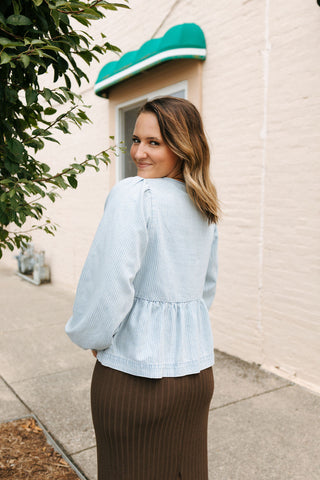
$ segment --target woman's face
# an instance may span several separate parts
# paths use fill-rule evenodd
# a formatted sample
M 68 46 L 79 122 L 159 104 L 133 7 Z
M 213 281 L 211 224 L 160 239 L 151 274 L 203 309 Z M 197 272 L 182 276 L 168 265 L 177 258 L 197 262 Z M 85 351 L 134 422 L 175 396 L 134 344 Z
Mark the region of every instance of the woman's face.
M 130 152 L 131 156 L 137 167 L 137 175 L 144 178 L 157 178 L 166 177 L 182 179 L 181 172 L 181 163 L 177 155 L 172 152 L 164 142 L 161 134 L 157 118 L 155 114 L 151 112 L 143 112 L 138 116 L 133 133 L 133 141 Z

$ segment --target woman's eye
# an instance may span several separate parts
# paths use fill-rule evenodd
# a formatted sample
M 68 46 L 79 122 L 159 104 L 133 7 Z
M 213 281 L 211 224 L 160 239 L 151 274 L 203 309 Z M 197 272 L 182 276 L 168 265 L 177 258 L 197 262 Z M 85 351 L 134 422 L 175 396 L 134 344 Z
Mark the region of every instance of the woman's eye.
M 137 138 L 133 138 L 132 141 L 133 144 L 135 144 L 139 143 L 139 139 Z
M 153 141 L 150 142 L 151 145 L 155 145 L 158 146 L 159 144 L 159 142 Z

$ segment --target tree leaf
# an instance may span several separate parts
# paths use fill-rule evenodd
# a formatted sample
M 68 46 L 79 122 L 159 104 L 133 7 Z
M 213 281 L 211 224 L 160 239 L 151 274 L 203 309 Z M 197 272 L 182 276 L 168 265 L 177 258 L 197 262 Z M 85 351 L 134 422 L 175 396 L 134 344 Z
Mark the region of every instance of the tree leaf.
M 24 46 L 24 44 L 23 42 L 13 41 L 8 38 L 4 37 L 0 37 L 0 45 L 2 45 L 4 47 Z
M 60 144 L 60 142 L 56 139 L 52 137 L 48 136 L 44 139 L 47 141 L 56 142 L 54 143 Z
M 15 15 L 10 15 L 7 19 L 7 24 L 13 25 L 16 26 L 23 26 L 32 25 L 32 21 L 27 17 L 23 15 L 13 14 Z
M 0 228 L 0 241 L 4 241 L 8 236 L 8 231 L 2 228 Z
M 28 55 L 22 54 L 20 56 L 20 60 L 21 60 L 25 68 L 27 68 L 29 66 L 30 62 L 30 57 Z
M 69 77 L 65 74 L 64 73 L 65 84 L 66 82 L 66 87 L 69 89 L 71 89 L 71 82 Z
M 12 58 L 12 56 L 7 54 L 5 51 L 3 51 L 0 56 L 1 60 L 0 62 L 1 64 L 5 64 L 10 62 Z
M 12 153 L 19 156 L 23 154 L 24 148 L 23 144 L 17 139 L 15 138 L 10 138 L 7 143 L 8 147 Z M 18 158 L 18 162 L 19 164 L 19 160 Z
M 13 8 L 13 13 L 17 15 L 19 15 L 21 12 L 21 5 L 19 0 L 11 0 L 11 1 Z
M 69 176 L 67 177 L 69 184 L 70 184 L 72 188 L 77 188 L 78 182 L 75 176 Z
M 23 224 L 26 222 L 26 216 L 24 212 L 20 211 L 19 214 L 20 220 L 22 225 Z
M 30 43 L 32 45 L 42 45 L 47 43 L 43 40 L 37 39 L 32 39 Z
M 43 93 L 44 98 L 48 101 L 52 98 L 52 91 L 50 89 L 46 88 L 44 88 Z
M 54 203 L 56 199 L 56 194 L 52 192 L 49 192 L 47 195 L 52 202 Z
M 69 188 L 68 187 L 68 186 L 62 177 L 57 177 L 53 180 L 52 180 L 54 184 L 58 186 L 63 189 Z
M 48 173 L 50 170 L 50 166 L 44 163 L 43 164 L 42 162 L 41 167 L 43 173 Z
M 9 86 L 5 88 L 5 97 L 8 103 L 14 104 L 18 102 L 18 93 L 14 88 L 10 88 Z
M 57 10 L 52 9 L 50 13 L 52 17 L 57 28 L 59 28 L 60 20 L 59 12 L 55 11 Z
M 27 104 L 28 106 L 36 102 L 38 97 L 38 92 L 32 89 L 33 88 L 28 88 L 26 92 L 26 98 Z
M 84 52 L 78 52 L 78 54 L 89 66 L 90 64 L 93 56 L 91 52 L 87 51 L 82 51 Z
M 56 113 L 57 111 L 56 109 L 51 107 L 47 107 L 44 111 L 44 114 L 47 115 L 52 115 Z
M 6 25 L 6 21 L 4 16 L 2 12 L 0 12 L 0 24 L 4 25 L 4 26 Z
M 87 27 L 90 25 L 90 22 L 86 19 L 83 17 L 78 16 L 80 15 L 72 15 L 73 18 L 83 25 Z

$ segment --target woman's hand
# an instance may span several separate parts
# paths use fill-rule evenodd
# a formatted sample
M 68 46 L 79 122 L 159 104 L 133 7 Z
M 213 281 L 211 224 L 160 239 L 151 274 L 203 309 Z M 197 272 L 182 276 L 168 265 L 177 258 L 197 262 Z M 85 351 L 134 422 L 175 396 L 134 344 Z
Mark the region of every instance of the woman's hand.
M 95 350 L 91 350 L 92 353 L 95 358 L 97 357 L 97 351 Z

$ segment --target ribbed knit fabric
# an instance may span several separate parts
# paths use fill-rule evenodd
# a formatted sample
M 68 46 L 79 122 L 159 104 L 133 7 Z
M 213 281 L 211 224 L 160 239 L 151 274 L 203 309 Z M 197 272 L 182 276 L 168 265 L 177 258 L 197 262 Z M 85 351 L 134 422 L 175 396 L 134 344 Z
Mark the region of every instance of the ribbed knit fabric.
M 208 368 L 197 374 L 174 378 L 151 379 L 138 377 L 103 366 L 97 361 L 93 374 L 91 391 L 92 413 L 97 442 L 98 472 L 98 480 L 208 480 L 207 449 L 207 430 L 209 405 L 213 392 L 213 379 L 212 368 Z

